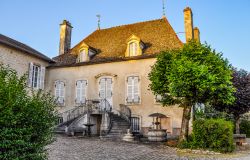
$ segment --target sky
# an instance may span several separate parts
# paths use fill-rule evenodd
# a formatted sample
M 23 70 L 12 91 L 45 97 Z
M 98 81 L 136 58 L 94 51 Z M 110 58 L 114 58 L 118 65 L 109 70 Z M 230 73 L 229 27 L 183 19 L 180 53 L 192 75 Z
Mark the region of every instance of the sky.
M 0 0 L 0 33 L 26 44 L 46 55 L 51 58 L 58 55 L 59 45 L 59 24 L 65 19 L 69 20 L 73 26 L 71 46 L 73 46 L 97 29 L 97 14 L 101 14 L 101 28 L 108 28 L 114 26 L 156 19 L 162 18 L 162 0 Z M 201 41 L 208 44 L 218 52 L 222 52 L 224 57 L 228 59 L 233 66 L 250 71 L 250 0 L 165 0 L 166 10 L 166 16 L 176 33 L 179 32 L 184 32 L 184 24 L 183 9 L 187 6 L 191 7 L 194 15 L 194 26 L 199 27 L 201 34 Z M 177 34 L 184 43 L 185 41 L 185 35 L 181 33 Z

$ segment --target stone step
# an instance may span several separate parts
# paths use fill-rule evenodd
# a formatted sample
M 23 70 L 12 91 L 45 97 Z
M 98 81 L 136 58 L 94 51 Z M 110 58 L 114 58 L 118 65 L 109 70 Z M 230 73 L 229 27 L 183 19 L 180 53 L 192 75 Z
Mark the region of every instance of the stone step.
M 111 133 L 114 134 L 122 134 L 126 133 L 126 132 L 122 130 L 118 131 L 112 131 L 114 130 L 110 131 L 110 135 Z
M 120 124 L 113 124 L 113 127 L 126 128 L 130 127 L 130 125 L 126 124 L 118 125 Z

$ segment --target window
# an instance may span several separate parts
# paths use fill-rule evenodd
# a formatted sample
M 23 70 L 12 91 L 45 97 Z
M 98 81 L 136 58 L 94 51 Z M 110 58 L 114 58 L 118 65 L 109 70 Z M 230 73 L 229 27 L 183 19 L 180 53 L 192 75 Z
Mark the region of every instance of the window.
M 100 99 L 104 99 L 108 101 L 111 106 L 112 106 L 112 95 L 113 97 L 112 88 L 112 78 L 106 77 L 102 77 L 104 78 L 100 78 L 99 83 L 99 97 Z
M 44 89 L 44 83 L 45 71 L 45 67 L 39 66 L 41 65 L 36 65 L 32 63 L 30 63 L 29 66 L 29 77 L 28 86 L 34 89 Z
M 129 56 L 137 56 L 138 54 L 137 43 L 135 42 L 131 42 L 129 45 Z
M 65 83 L 62 81 L 56 81 L 55 84 L 55 96 L 57 100 L 57 103 L 61 105 L 63 105 L 65 101 Z
M 76 98 L 75 100 L 76 104 L 81 105 L 79 104 L 84 104 L 86 101 L 86 95 L 87 85 L 87 81 L 85 80 L 79 80 L 77 81 L 76 82 Z
M 86 51 L 86 49 L 82 49 L 84 50 L 81 50 L 78 56 L 78 62 L 84 62 L 88 60 L 88 55 Z
M 131 119 L 131 129 L 132 133 L 140 133 L 140 119 L 141 118 L 132 116 Z
M 140 102 L 139 89 L 139 77 L 137 76 L 129 76 L 127 79 L 127 97 L 126 99 L 127 103 L 138 103 Z

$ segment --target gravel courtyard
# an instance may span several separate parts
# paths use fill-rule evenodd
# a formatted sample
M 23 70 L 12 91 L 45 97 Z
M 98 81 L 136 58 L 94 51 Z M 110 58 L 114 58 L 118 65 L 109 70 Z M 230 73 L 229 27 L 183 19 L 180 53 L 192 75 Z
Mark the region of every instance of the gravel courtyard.
M 202 156 L 197 159 L 197 156 L 191 157 L 184 154 L 178 154 L 175 148 L 168 147 L 164 145 L 153 145 L 137 143 L 116 142 L 106 141 L 102 141 L 96 138 L 87 139 L 87 138 L 68 137 L 62 136 L 56 136 L 56 140 L 52 144 L 47 147 L 49 154 L 49 160 L 160 160 L 175 159 L 179 160 L 198 159 L 219 159 L 218 157 L 216 158 L 213 156 Z M 250 157 L 245 157 L 239 158 L 238 156 L 234 158 L 231 158 L 235 160 L 238 159 L 246 159 L 244 160 L 250 159 Z M 220 159 L 232 159 L 228 157 L 227 157 L 225 157 Z

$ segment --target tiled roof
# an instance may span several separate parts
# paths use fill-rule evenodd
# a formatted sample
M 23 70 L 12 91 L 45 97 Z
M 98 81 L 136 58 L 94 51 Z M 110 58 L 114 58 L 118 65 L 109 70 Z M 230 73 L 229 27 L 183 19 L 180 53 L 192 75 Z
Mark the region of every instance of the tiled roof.
M 77 57 L 73 54 L 78 52 L 82 43 L 86 44 L 98 51 L 98 54 L 91 59 L 89 63 L 81 63 L 82 65 L 87 64 L 103 63 L 107 61 L 107 62 L 121 60 L 121 59 L 125 60 L 130 58 L 125 58 L 125 54 L 127 46 L 127 40 L 131 35 L 135 35 L 143 41 L 146 46 L 142 56 L 137 56 L 142 58 L 149 57 L 153 57 L 148 55 L 156 54 L 162 51 L 176 49 L 182 47 L 183 43 L 179 39 L 171 26 L 166 18 L 165 18 L 155 20 L 142 22 L 126 25 L 119 26 L 105 29 L 97 30 L 84 39 L 70 50 L 70 52 L 53 58 L 57 62 L 52 66 L 58 66 L 81 65 L 76 63 L 76 59 Z
M 0 44 L 3 44 L 15 49 L 19 50 L 36 57 L 40 59 L 42 59 L 49 62 L 53 62 L 53 60 L 43 54 L 32 48 L 22 43 L 8 37 L 1 34 L 0 35 Z

